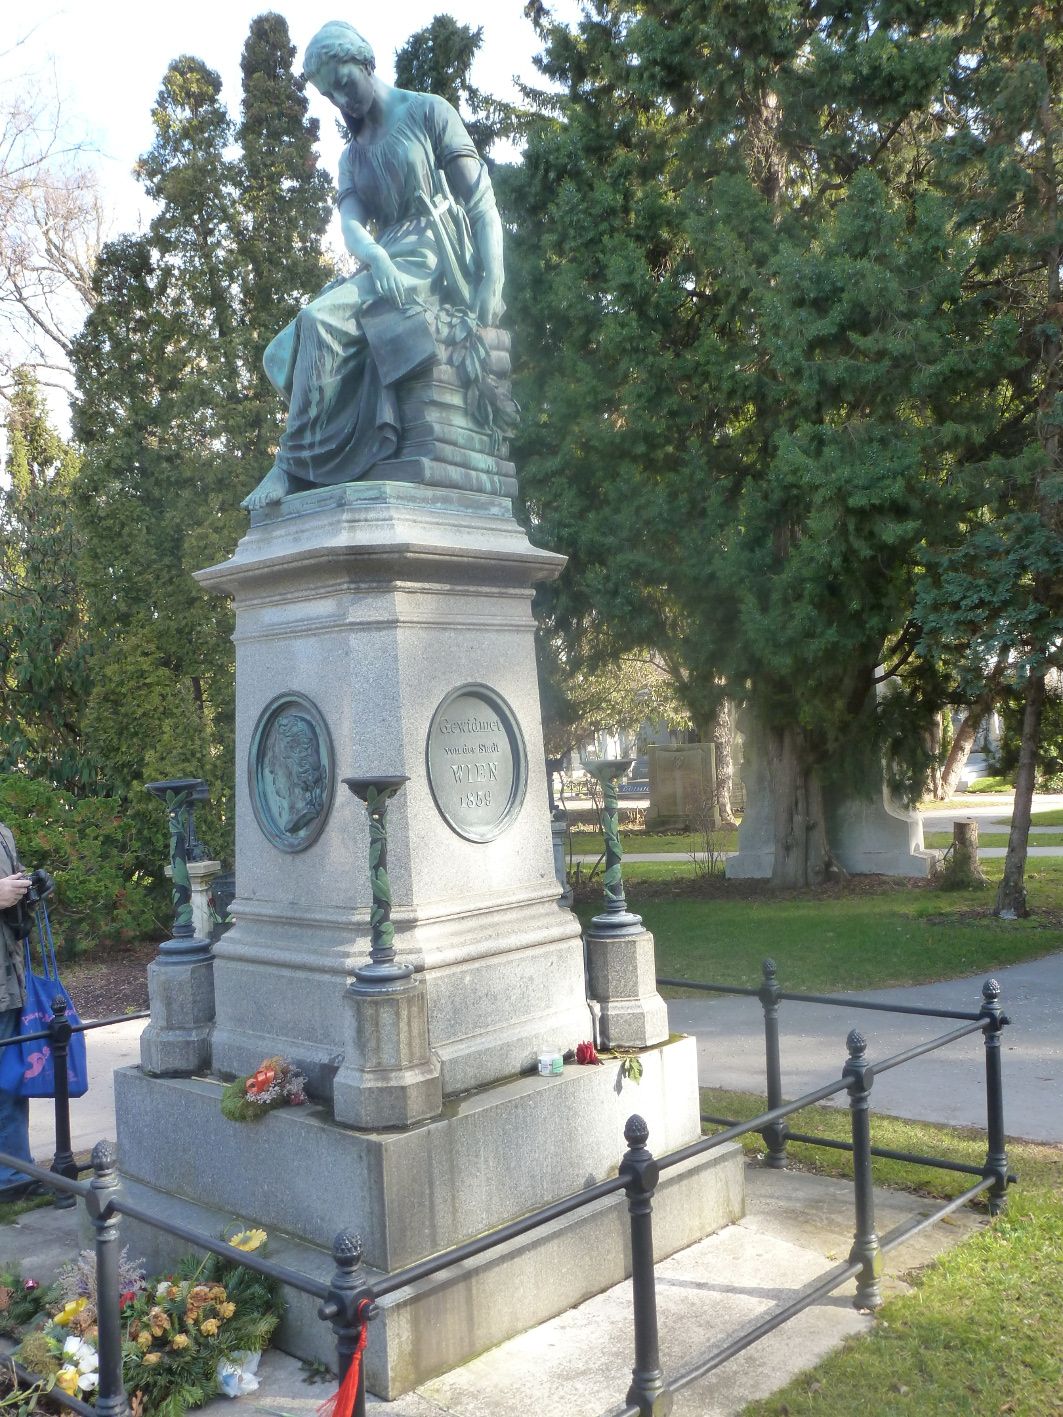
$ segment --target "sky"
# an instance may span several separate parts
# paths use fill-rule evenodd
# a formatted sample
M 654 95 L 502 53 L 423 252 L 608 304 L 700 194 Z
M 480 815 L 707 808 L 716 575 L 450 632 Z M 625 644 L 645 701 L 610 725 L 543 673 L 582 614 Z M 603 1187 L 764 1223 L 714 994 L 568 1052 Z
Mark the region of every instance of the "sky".
M 531 58 L 539 46 L 531 25 L 524 15 L 524 0 L 396 0 L 390 5 L 368 7 L 351 3 L 316 7 L 229 0 L 179 0 L 175 3 L 134 0 L 38 0 L 34 19 L 29 7 L 12 0 L 0 5 L 0 86 L 26 79 L 43 90 L 54 84 L 63 101 L 68 134 L 95 149 L 107 197 L 116 212 L 116 231 L 133 229 L 148 211 L 131 171 L 137 157 L 150 146 L 152 134 L 150 114 L 166 64 L 180 53 L 192 53 L 220 73 L 231 113 L 239 109 L 240 53 L 253 16 L 273 7 L 287 16 L 300 64 L 303 47 L 322 23 L 344 17 L 357 26 L 374 47 L 381 77 L 392 80 L 394 55 L 411 33 L 429 23 L 436 13 L 449 13 L 458 21 L 483 28 L 483 43 L 473 74 L 474 84 L 501 97 L 514 97 L 513 77 L 540 82 Z M 311 89 L 312 110 L 321 120 L 323 165 L 334 175 L 339 146 L 330 105 Z M 578 0 L 553 0 L 557 18 L 574 19 L 579 11 Z

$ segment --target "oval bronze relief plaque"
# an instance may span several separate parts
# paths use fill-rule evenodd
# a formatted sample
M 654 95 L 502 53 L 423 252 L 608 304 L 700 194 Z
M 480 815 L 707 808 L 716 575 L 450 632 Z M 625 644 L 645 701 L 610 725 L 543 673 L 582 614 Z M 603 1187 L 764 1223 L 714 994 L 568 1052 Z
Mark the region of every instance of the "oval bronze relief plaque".
M 489 842 L 505 832 L 521 808 L 527 785 L 527 762 L 524 740 L 512 709 L 495 691 L 483 685 L 471 684 L 452 691 L 435 710 L 429 730 L 426 755 L 429 784 L 438 809 L 449 826 L 459 835 L 473 842 Z
M 290 692 L 273 699 L 260 714 L 251 739 L 248 764 L 250 796 L 255 817 L 265 836 L 279 849 L 294 853 L 308 848 L 322 832 L 330 809 L 335 783 L 331 740 L 325 721 L 316 706 L 302 694 Z

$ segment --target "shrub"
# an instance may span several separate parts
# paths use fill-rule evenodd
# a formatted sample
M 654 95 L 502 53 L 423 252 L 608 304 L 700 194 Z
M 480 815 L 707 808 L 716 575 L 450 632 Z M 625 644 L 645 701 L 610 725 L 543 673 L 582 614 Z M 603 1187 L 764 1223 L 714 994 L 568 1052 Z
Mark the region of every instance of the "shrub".
M 13 832 L 22 864 L 29 870 L 42 867 L 54 876 L 57 889 L 48 904 L 56 945 L 71 954 L 94 948 L 156 938 L 165 933 L 170 888 L 162 873 L 166 844 L 160 831 L 160 871 L 155 878 L 137 870 L 133 827 L 116 800 L 104 797 L 77 797 L 15 772 L 0 776 L 0 818 Z

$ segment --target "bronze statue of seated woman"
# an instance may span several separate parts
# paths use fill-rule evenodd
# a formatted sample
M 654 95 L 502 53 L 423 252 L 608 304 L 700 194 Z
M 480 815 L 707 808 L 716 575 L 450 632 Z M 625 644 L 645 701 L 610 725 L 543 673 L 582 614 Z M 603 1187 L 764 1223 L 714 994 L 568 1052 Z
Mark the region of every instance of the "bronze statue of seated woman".
M 306 47 L 305 76 L 341 111 L 351 137 L 340 159 L 338 206 L 345 245 L 361 264 L 355 275 L 332 282 L 269 344 L 263 360 L 268 377 L 289 404 L 288 420 L 272 469 L 242 504 L 251 511 L 278 502 L 291 491 L 357 480 L 394 455 L 402 437 L 399 386 L 438 360 L 442 344 L 464 340 L 484 378 L 480 422 L 496 439 L 515 409 L 493 375 L 508 374 L 508 340 L 482 338 L 482 326 L 489 335 L 503 313 L 502 231 L 489 176 L 456 111 L 439 96 L 397 90 L 377 77 L 372 49 L 351 25 L 335 21 L 323 27 Z

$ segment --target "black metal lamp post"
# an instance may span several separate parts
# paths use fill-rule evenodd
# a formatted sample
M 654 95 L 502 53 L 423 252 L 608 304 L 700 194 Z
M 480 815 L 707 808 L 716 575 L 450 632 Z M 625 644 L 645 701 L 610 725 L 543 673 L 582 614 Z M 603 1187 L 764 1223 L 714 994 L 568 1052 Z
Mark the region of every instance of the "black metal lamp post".
M 394 928 L 391 922 L 391 892 L 387 869 L 387 840 L 386 815 L 389 802 L 410 779 L 405 775 L 376 775 L 364 777 L 348 777 L 341 779 L 351 792 L 365 804 L 369 818 L 370 838 L 369 866 L 372 895 L 370 961 L 356 968 L 355 979 L 361 985 L 385 988 L 410 978 L 415 971 L 412 965 L 397 962 L 394 944 Z
M 174 919 L 171 939 L 160 944 L 159 960 L 163 963 L 187 963 L 211 957 L 210 940 L 195 937 L 193 924 L 191 883 L 188 868 L 190 848 L 198 845 L 194 824 L 194 803 L 209 800 L 208 784 L 202 779 L 185 778 L 158 781 L 145 784 L 146 790 L 166 805 L 169 822 L 170 856 L 173 890 Z
M 603 795 L 603 831 L 605 839 L 604 911 L 593 918 L 592 925 L 596 931 L 630 932 L 643 929 L 641 917 L 628 911 L 622 875 L 623 849 L 620 840 L 618 822 L 618 783 L 631 768 L 634 759 L 617 759 L 586 760 L 583 767 L 601 784 Z

